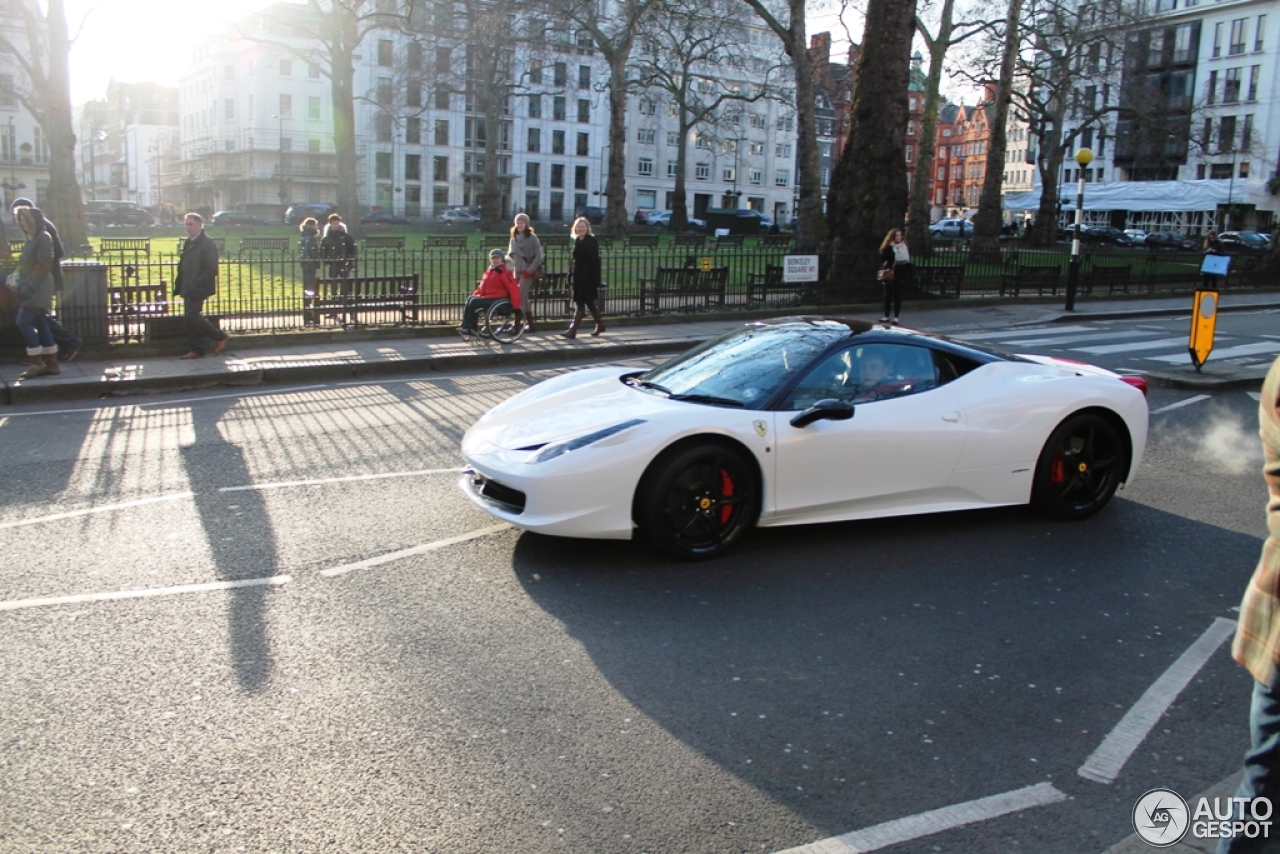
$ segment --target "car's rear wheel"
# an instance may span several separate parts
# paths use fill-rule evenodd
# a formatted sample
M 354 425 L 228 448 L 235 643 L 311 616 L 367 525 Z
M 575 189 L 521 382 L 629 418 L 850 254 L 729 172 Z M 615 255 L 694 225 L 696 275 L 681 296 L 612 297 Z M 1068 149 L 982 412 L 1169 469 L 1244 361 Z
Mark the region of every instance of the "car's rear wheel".
M 707 443 L 687 447 L 655 462 L 642 483 L 636 515 L 641 531 L 654 546 L 667 553 L 688 560 L 706 559 L 721 554 L 755 523 L 759 505 L 758 486 L 754 470 L 739 452 L 722 445 Z
M 1107 504 L 1117 490 L 1122 476 L 1121 467 L 1125 458 L 1123 442 L 1114 425 L 1098 414 L 1084 413 L 1068 418 L 1056 428 L 1041 452 L 1034 475 L 1031 504 L 1039 511 L 1053 518 L 1070 520 L 1088 518 Z

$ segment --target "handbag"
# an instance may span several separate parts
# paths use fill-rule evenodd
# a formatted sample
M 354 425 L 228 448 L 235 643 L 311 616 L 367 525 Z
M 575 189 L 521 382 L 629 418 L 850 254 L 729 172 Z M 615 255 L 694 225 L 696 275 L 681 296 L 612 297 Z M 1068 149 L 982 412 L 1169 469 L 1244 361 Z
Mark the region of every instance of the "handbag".
M 887 267 L 879 270 L 877 275 L 878 281 L 885 283 L 889 283 L 894 281 L 895 272 L 893 267 Z

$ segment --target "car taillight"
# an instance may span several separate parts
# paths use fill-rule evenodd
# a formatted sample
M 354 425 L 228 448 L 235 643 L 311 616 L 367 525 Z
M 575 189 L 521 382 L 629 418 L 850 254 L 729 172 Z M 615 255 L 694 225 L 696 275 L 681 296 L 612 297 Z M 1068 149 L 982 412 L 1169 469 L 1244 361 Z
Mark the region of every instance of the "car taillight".
M 1148 394 L 1148 384 L 1145 378 L 1141 376 L 1131 375 L 1125 375 L 1120 377 L 1121 381 L 1134 387 L 1141 391 L 1145 398 Z

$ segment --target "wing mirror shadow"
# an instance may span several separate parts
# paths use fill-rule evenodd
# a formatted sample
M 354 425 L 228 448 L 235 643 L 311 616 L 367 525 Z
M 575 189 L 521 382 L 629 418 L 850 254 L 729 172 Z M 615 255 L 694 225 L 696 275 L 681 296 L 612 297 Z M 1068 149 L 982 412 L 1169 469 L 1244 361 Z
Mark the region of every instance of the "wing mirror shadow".
M 823 420 L 843 421 L 851 419 L 854 414 L 854 406 L 848 402 L 832 398 L 818 401 L 792 418 L 789 423 L 794 427 L 802 428 L 816 421 Z

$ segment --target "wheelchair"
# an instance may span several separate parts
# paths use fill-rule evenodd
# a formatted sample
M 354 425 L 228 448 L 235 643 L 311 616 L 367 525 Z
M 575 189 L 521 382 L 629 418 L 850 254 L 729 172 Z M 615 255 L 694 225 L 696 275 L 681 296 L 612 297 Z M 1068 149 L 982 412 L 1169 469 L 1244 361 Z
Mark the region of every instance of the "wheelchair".
M 490 338 L 504 345 L 514 343 L 524 334 L 525 318 L 513 308 L 510 300 L 505 298 L 496 301 L 488 309 L 477 316 L 477 336 Z M 464 340 L 469 340 L 473 333 L 460 329 L 459 333 Z

